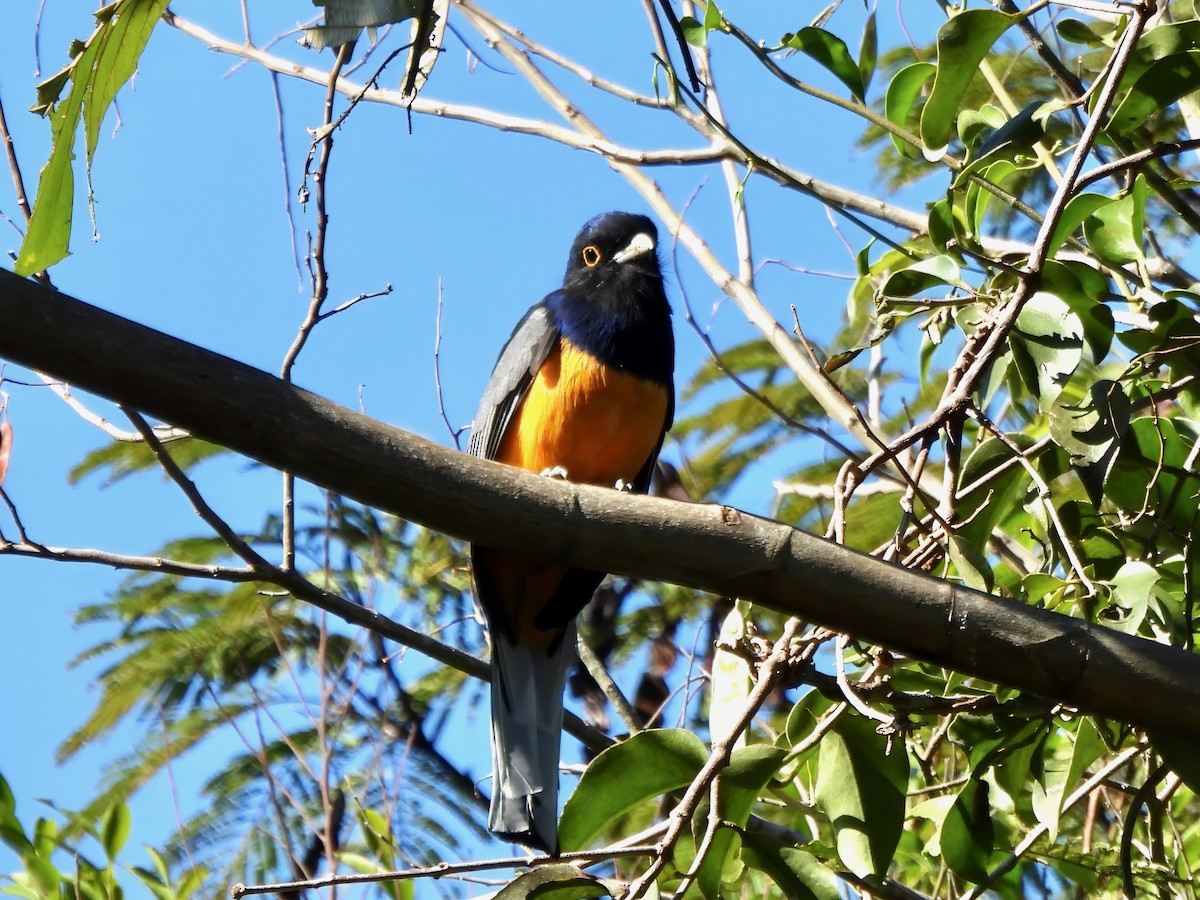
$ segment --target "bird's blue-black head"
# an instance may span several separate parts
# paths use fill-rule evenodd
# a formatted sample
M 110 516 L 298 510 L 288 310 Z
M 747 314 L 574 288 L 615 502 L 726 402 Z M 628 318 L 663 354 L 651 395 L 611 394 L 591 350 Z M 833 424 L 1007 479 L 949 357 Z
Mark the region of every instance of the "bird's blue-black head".
M 572 245 L 562 288 L 547 297 L 545 301 L 565 339 L 610 365 L 669 385 L 674 365 L 674 345 L 670 319 L 670 307 L 665 294 L 657 248 L 657 228 L 646 216 L 612 211 L 596 217 L 584 225 Z

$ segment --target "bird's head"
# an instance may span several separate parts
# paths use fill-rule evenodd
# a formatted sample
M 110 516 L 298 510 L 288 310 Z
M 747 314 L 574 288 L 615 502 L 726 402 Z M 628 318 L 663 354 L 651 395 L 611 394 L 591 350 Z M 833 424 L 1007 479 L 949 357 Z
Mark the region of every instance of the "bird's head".
M 670 319 L 670 306 L 665 293 L 657 250 L 657 231 L 653 222 L 645 216 L 611 211 L 589 221 L 577 235 L 571 249 L 563 287 L 547 296 L 545 302 L 562 336 L 575 345 L 608 364 L 669 385 L 673 371 L 674 345 Z
M 640 294 L 648 281 L 661 285 L 661 271 L 657 253 L 657 230 L 653 222 L 645 216 L 620 212 L 610 212 L 597 216 L 586 223 L 574 240 L 568 261 L 563 288 L 570 291 L 593 292 L 597 291 Z

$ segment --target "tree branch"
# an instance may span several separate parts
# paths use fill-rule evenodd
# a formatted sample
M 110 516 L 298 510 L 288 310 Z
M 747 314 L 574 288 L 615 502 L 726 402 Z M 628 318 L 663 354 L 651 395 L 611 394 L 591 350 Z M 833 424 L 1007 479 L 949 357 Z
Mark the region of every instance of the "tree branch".
M 146 328 L 0 269 L 0 355 L 185 428 L 192 433 L 364 503 L 470 541 L 555 562 L 673 583 L 755 602 L 955 670 L 1033 693 L 1096 714 L 1198 741 L 1200 731 L 1200 656 L 1075 619 L 988 595 L 890 565 L 783 525 L 723 506 L 691 504 L 560 482 L 459 453 L 369 419 L 243 364 Z M 371 627 L 372 612 L 359 609 L 359 623 Z

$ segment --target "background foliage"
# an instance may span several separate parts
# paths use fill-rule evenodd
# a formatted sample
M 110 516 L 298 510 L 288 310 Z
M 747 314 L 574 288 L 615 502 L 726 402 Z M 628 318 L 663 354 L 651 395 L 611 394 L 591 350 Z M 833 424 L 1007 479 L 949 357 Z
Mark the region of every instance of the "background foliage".
M 662 493 L 725 502 L 748 480 L 771 480 L 773 516 L 884 559 L 1030 604 L 1190 650 L 1194 639 L 1198 427 L 1196 290 L 1189 266 L 1198 217 L 1193 186 L 1200 24 L 1191 8 L 1084 2 L 942 9 L 944 20 L 914 34 L 880 29 L 872 9 L 843 29 L 837 4 L 807 25 L 733 7 L 647 5 L 640 40 L 655 61 L 615 80 L 598 41 L 577 61 L 539 44 L 535 12 L 509 23 L 470 3 L 325 3 L 327 29 L 307 34 L 337 57 L 214 35 L 149 0 L 117 0 L 80 25 L 66 68 L 39 86 L 36 107 L 52 132 L 15 270 L 42 278 L 82 230 L 73 186 L 96 161 L 99 132 L 149 40 L 170 27 L 235 58 L 328 87 L 306 160 L 289 162 L 310 219 L 300 272 L 312 294 L 307 314 L 279 369 L 287 379 L 310 338 L 383 290 L 336 301 L 326 264 L 338 151 L 355 138 L 341 128 L 375 103 L 522 133 L 597 154 L 635 189 L 694 263 L 681 287 L 681 316 L 712 355 L 680 385 L 685 411 L 673 433 L 677 470 L 660 472 Z M 565 851 L 634 843 L 646 852 L 531 870 L 500 895 L 518 897 L 555 884 L 565 896 L 890 896 L 1195 896 L 1198 884 L 1195 748 L 877 648 L 728 599 L 617 578 L 584 614 L 584 636 L 632 699 L 623 712 L 582 668 L 570 686 L 593 730 L 578 726 L 588 764 L 562 814 Z M 113 595 L 80 607 L 77 620 L 107 634 L 76 662 L 101 664 L 97 702 L 60 747 L 64 759 L 122 726 L 144 733 L 75 812 L 29 821 L 0 781 L 0 836 L 22 862 L 5 889 L 20 896 L 114 896 L 132 794 L 192 749 L 235 746 L 232 753 L 187 758 L 205 770 L 204 801 L 131 877 L 162 897 L 322 874 L 412 869 L 407 879 L 354 889 L 393 895 L 473 892 L 438 863 L 485 855 L 484 802 L 455 742 L 480 741 L 482 687 L 448 651 L 437 663 L 315 611 L 253 561 L 385 614 L 475 658 L 486 654 L 460 544 L 367 508 L 284 481 L 281 498 L 244 532 L 226 525 L 187 478 L 229 452 L 134 418 L 132 430 L 82 460 L 72 476 L 118 483 L 164 471 L 204 519 L 205 530 L 117 561 L 82 550 L 51 551 L 28 537 L 12 502 L 0 554 L 115 562 L 131 570 Z M 856 263 L 841 327 L 814 344 L 763 254 L 753 251 L 750 196 L 817 197 L 840 221 Z M 438 88 L 437 53 L 448 23 L 487 65 L 507 66 L 550 110 L 522 117 L 478 105 L 428 99 Z M 822 137 L 810 103 L 855 121 L 881 187 L 870 197 L 805 174 L 805 152 Z M 726 267 L 685 217 L 688 205 L 654 183 L 703 164 L 724 182 L 734 265 Z M 731 341 L 693 315 L 692 293 L 727 295 L 758 331 Z M 780 128 L 741 127 L 741 104 L 767 103 Z M 715 57 L 738 73 L 727 96 Z M 13 437 L 0 431 L 0 482 Z M 611 118 L 584 116 L 584 98 Z

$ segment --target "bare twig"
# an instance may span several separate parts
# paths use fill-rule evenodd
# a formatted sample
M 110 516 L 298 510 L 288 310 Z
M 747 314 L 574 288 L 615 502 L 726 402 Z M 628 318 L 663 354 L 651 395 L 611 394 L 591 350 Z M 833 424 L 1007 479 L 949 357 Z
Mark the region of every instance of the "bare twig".
M 1075 576 L 1084 587 L 1088 599 L 1096 596 L 1096 587 L 1087 574 L 1083 562 L 1079 557 L 1069 533 L 1061 520 L 1049 486 L 1019 447 L 999 427 L 980 411 L 972 407 L 967 410 L 967 415 L 977 422 L 1009 450 L 1037 488 L 1038 496 L 1055 530 Z
M 442 335 L 443 287 L 441 277 L 438 281 L 437 310 L 435 321 L 435 338 L 433 356 L 434 382 L 439 412 L 444 423 L 455 444 L 456 449 L 461 450 L 461 436 L 464 428 L 456 428 L 451 424 L 446 411 L 440 373 L 440 351 Z
M 338 885 L 366 884 L 427 878 L 437 879 L 467 873 L 521 867 L 534 867 L 564 863 L 591 864 L 628 856 L 650 856 L 656 851 L 652 846 L 632 846 L 592 851 L 565 853 L 557 857 L 543 856 L 526 856 L 476 861 L 452 864 L 442 863 L 432 866 L 396 871 L 361 874 L 331 875 L 316 879 L 282 883 L 253 885 L 235 884 L 230 892 L 234 900 L 249 895 L 316 889 Z
M 656 845 L 652 862 L 645 872 L 630 884 L 624 900 L 638 900 L 650 888 L 671 857 L 674 846 L 688 827 L 701 799 L 709 790 L 710 786 L 727 764 L 735 743 L 749 725 L 766 699 L 774 690 L 791 657 L 793 640 L 802 626 L 798 619 L 790 619 L 786 624 L 771 653 L 760 670 L 757 683 L 748 696 L 742 715 L 724 738 L 714 743 L 712 754 L 668 817 L 669 825 L 668 830 Z M 698 854 L 687 877 L 694 878 L 703 857 Z
M 62 400 L 86 422 L 98 428 L 116 441 L 132 443 L 143 441 L 139 432 L 122 429 L 92 410 L 71 393 L 70 385 L 56 380 L 41 372 L 35 372 L 46 386 Z M 187 431 L 168 425 L 158 424 L 153 427 L 154 434 L 160 441 L 169 442 L 191 436 Z
M 316 131 L 305 165 L 302 195 L 307 196 L 307 182 L 313 157 L 317 147 L 321 149 L 316 171 L 312 173 L 316 198 L 316 229 L 307 261 L 311 275 L 312 291 L 307 313 L 291 346 L 286 353 L 281 367 L 280 376 L 284 381 L 290 381 L 294 364 L 316 325 L 321 321 L 322 307 L 328 295 L 328 274 L 325 257 L 328 224 L 327 203 L 327 173 L 333 145 L 333 108 L 339 74 L 348 61 L 353 50 L 353 41 L 340 46 L 335 63 L 328 77 L 323 109 L 322 127 Z M 282 520 L 283 568 L 290 571 L 295 562 L 295 477 L 291 472 L 283 472 Z
M 579 636 L 577 640 L 577 648 L 580 660 L 618 714 L 632 735 L 643 729 L 641 718 L 615 683 L 602 662 L 583 637 Z
M 238 583 L 264 580 L 260 572 L 250 566 L 238 568 L 214 565 L 204 565 L 167 559 L 162 557 L 125 555 L 101 550 L 47 546 L 26 540 L 20 543 L 6 543 L 0 540 L 0 556 L 4 554 L 44 559 L 49 561 L 97 564 L 119 569 L 153 572 L 178 576 Z

